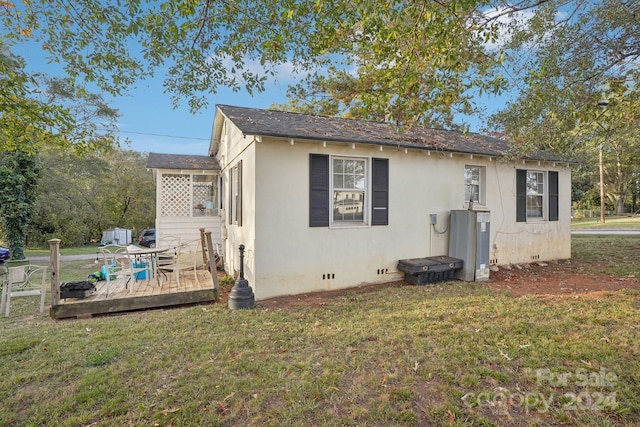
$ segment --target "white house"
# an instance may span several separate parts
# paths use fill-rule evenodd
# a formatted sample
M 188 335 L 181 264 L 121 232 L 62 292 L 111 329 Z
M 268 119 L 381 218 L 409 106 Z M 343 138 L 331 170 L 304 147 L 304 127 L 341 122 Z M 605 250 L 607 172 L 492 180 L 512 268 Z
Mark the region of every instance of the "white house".
M 421 128 L 399 129 L 389 124 L 220 105 L 216 109 L 209 154 L 220 166 L 220 240 L 224 248 L 226 271 L 240 271 L 238 246 L 245 245 L 244 273 L 258 300 L 274 296 L 351 287 L 362 284 L 390 281 L 403 277 L 397 269 L 398 260 L 448 254 L 450 211 L 469 209 L 469 200 L 473 200 L 472 209 L 490 212 L 489 258 L 491 264 L 499 265 L 570 258 L 570 213 L 571 175 L 569 165 L 549 155 L 516 156 L 505 141 L 480 135 Z M 195 220 L 194 200 L 190 198 L 185 208 Z M 164 211 L 159 210 L 159 222 L 163 227 L 171 221 L 162 217 Z M 192 186 L 200 172 L 190 174 Z M 207 166 L 214 176 L 219 172 L 212 166 Z M 171 168 L 164 168 L 162 173 L 172 174 Z
M 539 154 L 522 158 L 514 155 L 505 141 L 479 135 L 420 128 L 400 129 L 387 124 L 218 105 L 208 157 L 150 153 L 147 166 L 154 170 L 157 186 L 157 238 L 178 234 L 187 240 L 198 238 L 200 227 L 212 231 L 213 240 L 224 249 L 227 272 L 239 271 L 238 245 L 246 246 L 244 272 L 258 299 L 281 295 L 349 287 L 364 283 L 382 282 L 402 277 L 396 267 L 399 259 L 449 254 L 450 219 L 454 210 L 471 208 L 490 212 L 489 263 L 497 265 L 570 258 L 570 170 L 567 163 L 548 155 Z

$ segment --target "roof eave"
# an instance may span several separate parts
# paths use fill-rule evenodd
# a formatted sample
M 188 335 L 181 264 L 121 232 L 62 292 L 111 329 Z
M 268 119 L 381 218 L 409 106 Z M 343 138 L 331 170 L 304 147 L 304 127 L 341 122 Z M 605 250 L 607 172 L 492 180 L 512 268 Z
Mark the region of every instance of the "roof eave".
M 220 145 L 222 131 L 225 118 L 224 114 L 219 107 L 216 107 L 213 124 L 208 155 L 214 157 L 216 156 Z
M 483 156 L 494 157 L 501 157 L 503 154 L 496 151 L 471 151 L 453 150 L 449 148 L 440 147 L 433 145 L 433 146 L 401 141 L 373 140 L 367 140 L 348 138 L 333 137 L 329 138 L 317 137 L 306 135 L 285 135 L 277 133 L 262 132 L 258 134 L 242 134 L 246 136 L 282 138 L 297 140 L 303 140 L 319 142 L 327 142 L 351 144 L 368 145 L 390 147 L 400 149 L 410 149 L 448 153 L 452 153 Z

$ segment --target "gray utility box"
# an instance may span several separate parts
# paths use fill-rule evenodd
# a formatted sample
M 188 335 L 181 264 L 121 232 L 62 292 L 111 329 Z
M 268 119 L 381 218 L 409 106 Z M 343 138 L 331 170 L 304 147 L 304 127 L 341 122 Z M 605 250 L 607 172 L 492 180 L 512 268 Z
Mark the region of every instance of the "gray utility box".
M 132 229 L 113 228 L 115 229 L 104 230 L 102 236 L 100 244 L 103 245 L 115 244 L 124 246 L 128 245 L 132 243 Z
M 450 227 L 449 256 L 459 258 L 464 261 L 464 267 L 456 274 L 456 278 L 466 281 L 481 281 L 489 279 L 490 232 L 490 211 L 463 210 L 451 210 Z
M 405 273 L 405 280 L 413 284 L 420 285 L 447 281 L 455 279 L 455 272 L 461 269 L 463 264 L 462 260 L 445 256 L 436 256 L 434 257 L 418 258 L 399 260 L 397 268 Z

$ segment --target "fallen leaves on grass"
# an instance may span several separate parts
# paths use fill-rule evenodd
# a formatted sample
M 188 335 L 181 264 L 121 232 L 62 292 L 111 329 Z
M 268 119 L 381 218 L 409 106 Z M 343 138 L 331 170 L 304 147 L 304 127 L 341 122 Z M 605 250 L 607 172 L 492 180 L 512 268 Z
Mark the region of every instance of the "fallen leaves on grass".
M 177 412 L 181 410 L 181 408 L 171 408 L 169 409 L 165 409 L 161 411 L 162 414 L 166 416 L 166 415 Z

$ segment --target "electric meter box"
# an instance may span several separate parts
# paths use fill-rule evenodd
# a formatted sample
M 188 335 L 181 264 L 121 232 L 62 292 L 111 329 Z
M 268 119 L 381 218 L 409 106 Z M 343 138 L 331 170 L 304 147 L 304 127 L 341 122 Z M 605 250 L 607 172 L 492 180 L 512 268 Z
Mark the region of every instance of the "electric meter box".
M 449 256 L 461 259 L 463 260 L 463 267 L 456 274 L 456 278 L 466 281 L 483 281 L 489 279 L 490 239 L 490 220 L 491 216 L 489 211 L 463 210 L 452 210 L 451 215 L 449 249 Z

